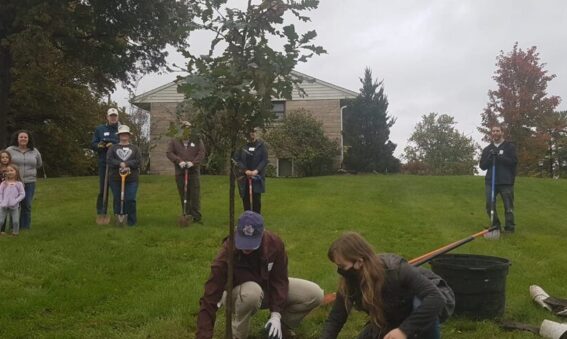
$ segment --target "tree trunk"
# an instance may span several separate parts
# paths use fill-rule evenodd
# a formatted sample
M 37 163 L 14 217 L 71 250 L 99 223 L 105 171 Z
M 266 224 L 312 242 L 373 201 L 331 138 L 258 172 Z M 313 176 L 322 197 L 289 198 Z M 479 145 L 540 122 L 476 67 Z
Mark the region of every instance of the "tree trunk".
M 235 196 L 235 170 L 233 165 L 232 167 L 232 156 L 233 152 L 230 152 L 229 157 L 229 163 L 231 164 L 229 172 L 229 221 L 228 225 L 229 229 L 228 246 L 228 273 L 226 291 L 227 291 L 227 295 L 225 303 L 226 308 L 225 323 L 225 339 L 233 339 L 232 330 L 232 325 L 233 303 L 232 292 L 234 283 L 233 279 L 234 273 L 234 242 Z M 231 150 L 235 148 L 232 146 Z
M 0 50 L 0 150 L 6 147 L 8 143 L 8 125 L 7 127 L 9 104 L 9 95 L 11 87 L 11 76 L 10 72 L 11 66 L 11 57 L 9 48 L 5 47 L 1 47 Z

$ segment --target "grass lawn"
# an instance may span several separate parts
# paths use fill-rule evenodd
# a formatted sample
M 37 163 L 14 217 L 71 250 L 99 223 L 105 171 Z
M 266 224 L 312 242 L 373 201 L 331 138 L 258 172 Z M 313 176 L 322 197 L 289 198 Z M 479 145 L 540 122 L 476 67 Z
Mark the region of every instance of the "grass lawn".
M 143 176 L 138 194 L 138 226 L 131 228 L 96 225 L 94 207 L 97 181 L 95 177 L 46 179 L 38 182 L 34 204 L 32 229 L 15 238 L 5 236 L 0 239 L 0 338 L 194 338 L 199 301 L 211 262 L 227 232 L 228 179 L 224 177 L 202 176 L 202 208 L 204 224 L 182 229 L 176 225 L 180 210 L 173 177 Z M 484 178 L 478 177 L 366 176 L 361 175 L 296 179 L 268 179 L 268 193 L 263 196 L 263 210 L 267 227 L 280 235 L 285 241 L 290 261 L 289 275 L 315 281 L 327 292 L 335 291 L 337 279 L 334 266 L 326 258 L 327 247 L 343 232 L 351 229 L 360 232 L 381 252 L 395 252 L 409 259 L 479 231 L 487 224 L 488 219 L 484 211 Z M 454 253 L 471 253 L 504 257 L 512 262 L 507 282 L 505 319 L 537 325 L 544 319 L 560 320 L 531 301 L 528 286 L 537 283 L 554 296 L 566 297 L 567 259 L 563 237 L 566 233 L 564 214 L 567 195 L 567 181 L 519 178 L 516 185 L 516 206 L 517 234 L 497 241 L 478 239 L 458 249 Z M 442 326 L 443 338 L 534 338 L 530 333 L 504 332 L 492 321 L 476 321 L 454 317 Z M 317 338 L 329 308 L 320 308 L 308 316 L 298 331 L 299 338 Z M 362 314 L 354 312 L 341 333 L 341 338 L 354 338 L 365 319 Z M 261 328 L 269 314 L 263 310 L 254 320 L 253 337 L 260 338 Z M 219 311 L 215 337 L 222 338 L 225 314 Z M 237 211 L 241 212 L 241 203 L 237 200 Z

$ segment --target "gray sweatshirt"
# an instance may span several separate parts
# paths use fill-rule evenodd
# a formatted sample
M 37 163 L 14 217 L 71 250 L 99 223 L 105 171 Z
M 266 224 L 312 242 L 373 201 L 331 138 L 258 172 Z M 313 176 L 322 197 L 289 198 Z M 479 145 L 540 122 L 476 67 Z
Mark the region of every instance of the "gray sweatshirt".
M 19 172 L 23 183 L 31 183 L 36 181 L 37 169 L 42 166 L 42 160 L 40 152 L 35 148 L 32 150 L 28 149 L 25 153 L 17 146 L 10 146 L 6 149 L 11 155 L 12 159 L 12 163 L 18 166 Z

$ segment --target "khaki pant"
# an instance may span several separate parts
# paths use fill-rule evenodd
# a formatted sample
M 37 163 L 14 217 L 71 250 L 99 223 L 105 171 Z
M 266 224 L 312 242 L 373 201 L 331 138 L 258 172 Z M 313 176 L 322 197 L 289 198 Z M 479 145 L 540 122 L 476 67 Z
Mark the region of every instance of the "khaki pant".
M 289 287 L 288 298 L 282 314 L 282 327 L 286 327 L 292 329 L 296 328 L 307 314 L 322 303 L 323 297 L 323 290 L 316 284 L 306 280 L 294 278 L 289 278 Z M 234 313 L 232 321 L 232 325 L 233 337 L 239 339 L 246 339 L 248 336 L 251 317 L 260 309 L 265 307 L 262 306 L 264 294 L 261 287 L 256 282 L 247 282 L 233 288 Z

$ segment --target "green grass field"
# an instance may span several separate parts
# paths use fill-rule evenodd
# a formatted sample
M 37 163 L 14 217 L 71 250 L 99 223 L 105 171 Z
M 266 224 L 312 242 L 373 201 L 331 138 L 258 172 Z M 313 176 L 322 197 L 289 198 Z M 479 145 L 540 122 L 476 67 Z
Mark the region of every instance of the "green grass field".
M 145 176 L 141 180 L 138 196 L 138 226 L 130 229 L 96 225 L 94 205 L 97 183 L 94 177 L 49 179 L 38 182 L 34 204 L 32 231 L 23 231 L 18 238 L 3 236 L 0 241 L 0 338 L 194 338 L 199 299 L 209 272 L 209 265 L 227 232 L 228 208 L 227 177 L 202 176 L 202 210 L 205 224 L 183 229 L 176 226 L 180 210 L 173 177 Z M 484 212 L 484 179 L 480 177 L 360 176 L 352 176 L 293 179 L 268 179 L 268 193 L 263 196 L 263 211 L 267 228 L 279 234 L 285 240 L 289 258 L 289 275 L 316 281 L 326 292 L 335 291 L 337 280 L 335 268 L 326 258 L 327 247 L 343 232 L 351 229 L 360 232 L 381 252 L 395 252 L 409 259 L 479 231 L 487 224 L 488 219 Z M 567 259 L 563 237 L 566 233 L 564 213 L 567 194 L 567 181 L 519 178 L 516 185 L 517 234 L 497 241 L 477 239 L 454 252 L 502 256 L 512 262 L 507 282 L 505 319 L 539 326 L 543 319 L 560 320 L 532 302 L 528 292 L 529 285 L 537 283 L 553 296 L 566 297 Z M 502 332 L 494 322 L 452 318 L 442 326 L 443 338 L 534 338 L 530 333 Z M 298 331 L 299 338 L 317 338 L 329 308 L 320 308 L 308 316 Z M 354 338 L 365 319 L 361 313 L 353 313 L 340 338 Z M 255 317 L 252 337 L 259 338 L 268 313 L 264 311 Z M 225 314 L 219 311 L 216 329 L 217 337 L 222 338 Z M 237 199 L 237 212 L 241 211 L 241 201 Z

